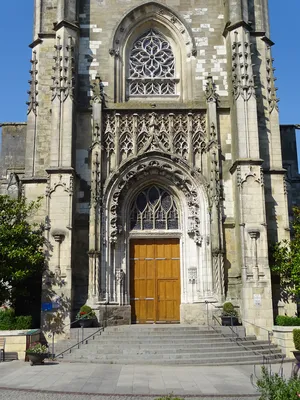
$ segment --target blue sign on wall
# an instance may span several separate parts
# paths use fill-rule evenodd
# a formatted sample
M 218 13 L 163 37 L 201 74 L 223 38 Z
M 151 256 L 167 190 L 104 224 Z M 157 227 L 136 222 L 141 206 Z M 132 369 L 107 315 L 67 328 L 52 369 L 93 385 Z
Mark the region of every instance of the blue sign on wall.
M 43 303 L 42 304 L 42 311 L 51 311 L 52 309 L 52 303 L 50 302 L 45 302 Z

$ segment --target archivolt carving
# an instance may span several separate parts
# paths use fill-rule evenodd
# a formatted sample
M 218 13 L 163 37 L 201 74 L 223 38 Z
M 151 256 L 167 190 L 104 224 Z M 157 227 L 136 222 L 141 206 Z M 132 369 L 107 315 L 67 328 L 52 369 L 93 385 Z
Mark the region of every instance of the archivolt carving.
M 110 196 L 109 214 L 110 236 L 111 243 L 115 243 L 119 232 L 118 223 L 118 216 L 119 206 L 121 203 L 121 199 L 124 199 L 128 191 L 134 182 L 144 179 L 148 175 L 154 175 L 163 176 L 169 178 L 171 182 L 175 184 L 178 189 L 182 191 L 186 198 L 189 210 L 188 220 L 189 222 L 188 233 L 193 236 L 195 242 L 200 245 L 202 244 L 202 236 L 200 230 L 200 214 L 199 203 L 200 203 L 196 187 L 192 181 L 183 171 L 174 164 L 170 164 L 167 159 L 165 160 L 150 160 L 134 164 L 119 180 L 118 184 L 113 188 L 113 192 Z
M 136 7 L 126 15 L 119 25 L 115 32 L 113 42 L 111 47 L 109 50 L 110 55 L 118 57 L 120 53 L 120 45 L 128 35 L 129 31 L 141 20 L 146 18 L 148 20 L 154 17 L 168 25 L 178 32 L 178 36 L 181 37 L 186 46 L 188 58 L 197 54 L 196 45 L 193 35 L 189 27 L 179 15 L 178 16 L 169 8 L 157 2 L 152 1 L 137 7 Z

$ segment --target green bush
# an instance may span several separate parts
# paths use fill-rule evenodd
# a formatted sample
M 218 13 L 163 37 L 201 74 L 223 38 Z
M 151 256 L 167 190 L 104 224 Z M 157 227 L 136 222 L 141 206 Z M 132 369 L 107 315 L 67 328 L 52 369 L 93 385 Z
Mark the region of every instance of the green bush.
M 86 305 L 83 305 L 80 309 L 76 316 L 76 320 L 83 319 L 92 319 L 96 318 L 96 314 L 95 313 L 90 306 Z
M 223 316 L 237 316 L 237 312 L 234 308 L 233 304 L 230 302 L 225 302 L 223 305 L 222 317 Z
M 297 378 L 291 378 L 287 380 L 276 373 L 272 374 L 269 373 L 266 367 L 262 367 L 262 375 L 260 379 L 256 382 L 260 396 L 259 400 L 295 400 L 300 392 L 300 380 Z
M 20 330 L 24 330 L 31 329 L 32 327 L 32 316 L 18 316 L 16 317 L 15 318 L 15 328 L 13 329 Z
M 293 332 L 293 342 L 294 340 L 295 349 L 300 351 L 300 329 L 294 329 Z
M 32 317 L 30 316 L 15 316 L 15 311 L 12 309 L 6 308 L 8 309 L 4 309 L 0 310 L 0 330 L 23 330 L 30 329 L 32 326 Z
M 81 312 L 84 312 L 88 314 L 92 312 L 92 308 L 91 307 L 87 305 L 83 305 L 80 309 Z
M 277 316 L 275 320 L 275 325 L 282 326 L 300 326 L 300 318 L 296 317 L 284 316 Z
M 0 312 L 0 330 L 9 330 L 13 329 L 14 320 L 15 318 L 15 314 L 13 309 L 1 309 Z

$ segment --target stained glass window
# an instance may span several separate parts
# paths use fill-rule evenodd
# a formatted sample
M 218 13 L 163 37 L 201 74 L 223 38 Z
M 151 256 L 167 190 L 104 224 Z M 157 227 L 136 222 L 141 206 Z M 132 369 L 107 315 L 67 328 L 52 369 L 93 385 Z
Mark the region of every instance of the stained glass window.
M 131 208 L 130 220 L 131 222 L 131 229 L 133 230 L 174 229 L 179 229 L 178 213 L 176 205 L 173 197 L 170 193 L 156 185 L 151 186 L 146 188 L 141 192 L 137 196 L 133 202 Z
M 161 34 L 151 28 L 147 33 L 143 34 L 134 44 L 129 56 L 129 95 L 172 95 L 176 93 L 175 70 L 175 58 L 171 47 L 169 43 Z

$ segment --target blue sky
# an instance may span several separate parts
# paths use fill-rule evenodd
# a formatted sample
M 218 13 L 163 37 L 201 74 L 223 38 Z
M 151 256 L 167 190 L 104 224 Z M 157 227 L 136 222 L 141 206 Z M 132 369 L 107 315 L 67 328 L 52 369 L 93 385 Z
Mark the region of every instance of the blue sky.
M 31 52 L 28 46 L 32 40 L 33 0 L 25 0 L 5 1 L 1 0 L 1 17 L 0 31 L 2 55 L 0 66 L 0 122 L 26 121 L 26 102 L 28 98 L 27 92 L 29 88 L 28 81 L 30 77 L 29 73 Z M 300 30 L 299 26 L 300 0 L 269 0 L 271 24 L 271 38 L 275 43 L 273 49 L 274 65 L 276 69 L 275 73 L 277 80 L 280 113 L 280 120 L 282 124 L 293 124 L 300 123 Z

